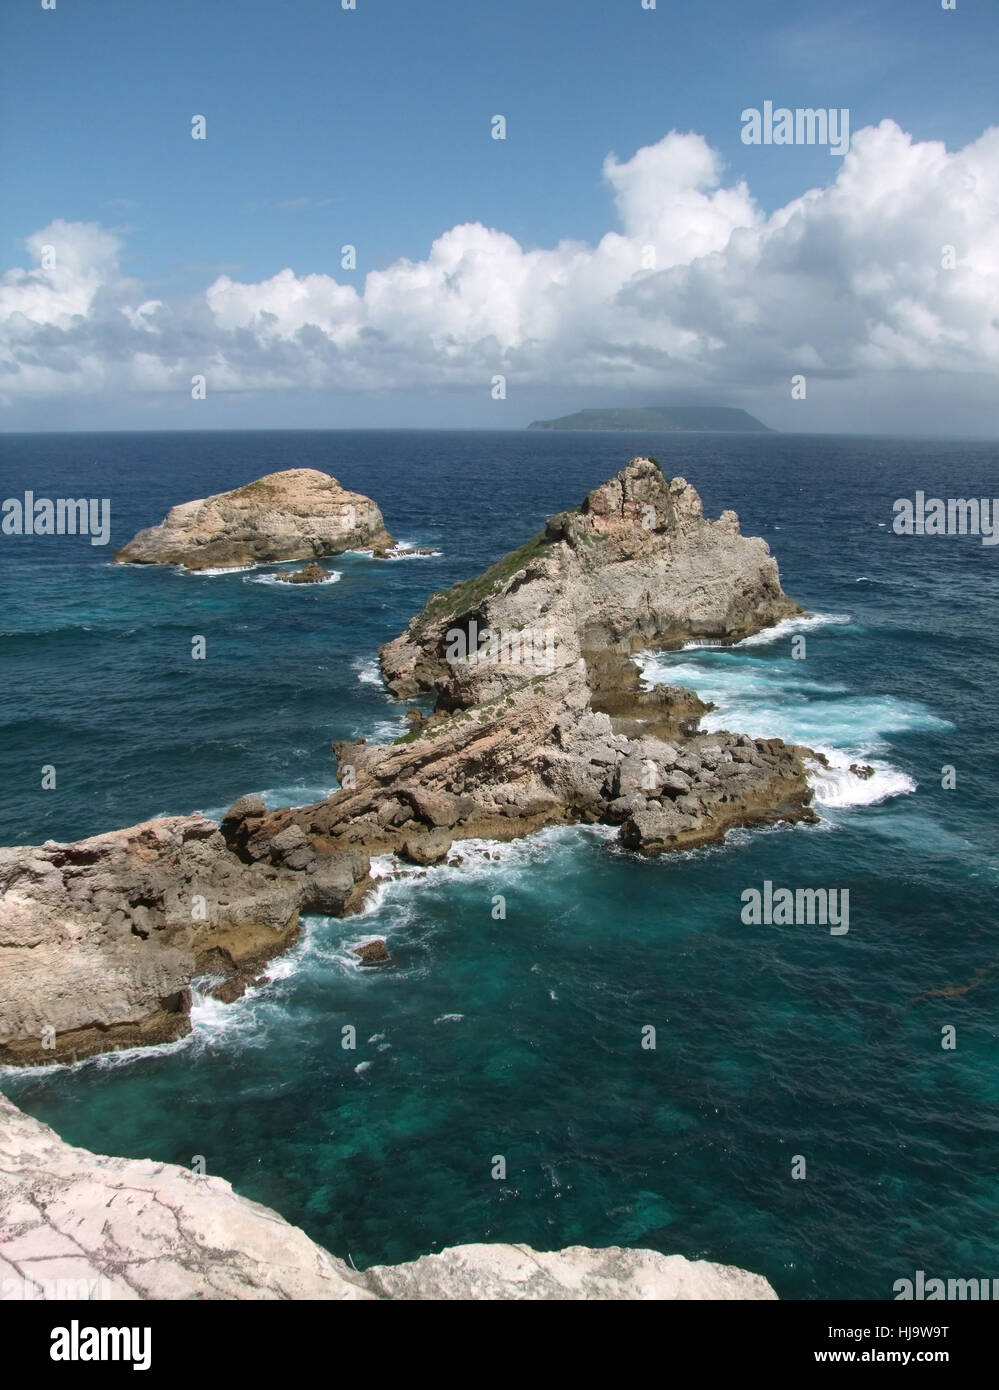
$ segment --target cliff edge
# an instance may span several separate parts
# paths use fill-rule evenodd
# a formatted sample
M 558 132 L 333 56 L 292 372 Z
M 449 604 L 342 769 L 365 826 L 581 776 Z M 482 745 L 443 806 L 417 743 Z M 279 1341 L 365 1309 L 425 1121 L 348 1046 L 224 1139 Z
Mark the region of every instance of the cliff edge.
M 98 1155 L 64 1143 L 49 1127 L 26 1115 L 0 1094 L 0 1299 L 411 1300 L 606 1300 L 777 1299 L 768 1280 L 737 1268 L 644 1250 L 571 1248 L 556 1252 L 536 1252 L 526 1245 L 464 1245 L 396 1266 L 377 1266 L 359 1272 L 322 1248 L 272 1210 L 238 1195 L 223 1178 L 196 1175 L 176 1165 Z

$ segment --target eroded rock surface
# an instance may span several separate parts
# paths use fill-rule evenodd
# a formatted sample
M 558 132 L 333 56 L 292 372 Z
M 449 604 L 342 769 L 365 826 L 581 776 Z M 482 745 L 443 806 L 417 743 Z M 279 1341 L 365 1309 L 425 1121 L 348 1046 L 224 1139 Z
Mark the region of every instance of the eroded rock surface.
M 391 745 L 336 743 L 342 778 L 350 768 L 350 785 L 314 806 L 273 812 L 261 820 L 247 841 L 247 852 L 265 852 L 272 839 L 297 825 L 310 842 L 331 855 L 353 848 L 372 854 L 395 852 L 417 865 L 443 862 L 454 841 L 477 837 L 507 840 L 553 825 L 597 822 L 620 825 L 624 846 L 648 854 L 720 842 L 729 828 L 813 818 L 806 770 L 799 751 L 777 740 L 753 740 L 742 734 L 716 733 L 677 740 L 617 733 L 611 716 L 590 708 L 585 663 L 580 664 L 489 704 L 437 715 L 414 740 Z
M 691 1261 L 681 1256 L 665 1256 L 649 1250 L 609 1247 L 604 1249 L 576 1246 L 545 1253 L 520 1244 L 471 1244 L 454 1247 L 399 1266 L 373 1266 L 363 1273 L 367 1286 L 386 1298 L 416 1300 L 432 1299 L 565 1301 L 590 1300 L 776 1300 L 777 1296 L 767 1279 L 738 1268 L 705 1261 Z
M 0 1063 L 71 1061 L 104 1051 L 171 1041 L 190 1030 L 190 980 L 203 974 L 220 978 L 221 998 L 234 999 L 268 960 L 286 950 L 298 935 L 298 914 L 305 909 L 341 915 L 359 905 L 368 881 L 368 858 L 357 854 L 330 856 L 317 853 L 292 831 L 252 859 L 239 854 L 236 832 L 262 819 L 263 799 L 247 796 L 234 809 L 238 818 L 217 823 L 201 816 L 162 818 L 74 843 L 0 849 Z
M 237 489 L 173 506 L 162 523 L 140 532 L 114 555 L 117 562 L 178 564 L 192 570 L 243 566 L 261 562 L 319 558 L 352 549 L 386 550 L 393 545 L 376 502 L 368 497 L 342 488 L 336 479 L 318 470 L 304 468 L 276 472 Z
M 763 539 L 742 537 L 736 514 L 728 509 L 715 522 L 705 518 L 698 493 L 682 478 L 668 480 L 654 461 L 636 457 L 614 478 L 591 491 L 578 509 L 551 517 L 544 531 L 477 577 L 434 595 L 402 636 L 381 649 L 383 672 L 390 687 L 398 696 L 433 691 L 442 707 L 461 708 L 502 695 L 519 680 L 555 665 L 566 669 L 590 653 L 605 661 L 651 647 L 670 648 L 699 637 L 731 643 L 804 610 L 781 589 L 777 565 Z M 457 630 L 473 631 L 478 635 L 497 633 L 495 660 L 486 636 L 478 660 L 462 662 L 448 658 L 455 642 L 446 635 Z M 504 660 L 519 632 L 518 660 Z

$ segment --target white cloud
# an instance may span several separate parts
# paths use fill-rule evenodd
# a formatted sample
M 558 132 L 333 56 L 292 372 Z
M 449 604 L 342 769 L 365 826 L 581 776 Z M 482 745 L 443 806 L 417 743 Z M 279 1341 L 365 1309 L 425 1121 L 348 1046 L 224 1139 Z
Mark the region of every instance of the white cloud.
M 656 145 L 641 148 L 630 161 L 619 163 L 613 154 L 604 161 L 603 175 L 614 191 L 615 201 L 627 240 L 656 244 L 659 268 L 687 263 L 711 252 L 724 250 L 734 229 L 758 225 L 760 217 L 744 182 L 729 190 L 720 186 L 723 168 L 720 158 L 699 135 L 672 132 Z
M 91 315 L 98 290 L 116 275 L 120 238 L 93 223 L 70 223 L 58 220 L 27 238 L 27 249 L 39 268 L 9 270 L 0 280 L 0 322 L 23 319 L 26 325 L 50 325 L 68 329 L 75 317 Z
M 35 269 L 12 269 L 0 278 L 0 396 L 6 399 L 120 391 L 187 391 L 193 373 L 206 373 L 210 391 L 309 387 L 364 391 L 448 386 L 484 389 L 495 372 L 504 372 L 514 384 L 635 388 L 750 386 L 804 371 L 842 379 L 880 372 L 992 374 L 999 368 L 999 128 L 952 154 L 939 142 L 918 143 L 888 120 L 857 133 L 833 180 L 764 218 L 744 183 L 725 186 L 720 158 L 699 135 L 673 133 L 624 161 L 608 155 L 603 171 L 620 223 L 594 246 L 567 240 L 550 249 L 526 250 L 503 231 L 471 222 L 444 231 L 421 262 L 403 259 L 355 284 L 348 273 L 297 275 L 289 267 L 256 284 L 221 275 L 198 297 L 174 304 L 151 299 L 119 270 L 120 237 L 94 224 L 55 222 L 27 238 Z M 956 248 L 957 269 L 941 265 L 945 245 Z M 55 266 L 41 268 L 45 246 L 55 247 Z M 642 260 L 655 247 L 655 269 Z

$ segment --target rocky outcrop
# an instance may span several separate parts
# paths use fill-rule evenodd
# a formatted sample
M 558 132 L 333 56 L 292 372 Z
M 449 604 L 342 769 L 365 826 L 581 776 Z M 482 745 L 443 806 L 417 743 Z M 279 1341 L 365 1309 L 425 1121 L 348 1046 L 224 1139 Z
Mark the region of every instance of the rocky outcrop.
M 313 584 L 327 582 L 330 578 L 330 572 L 316 562 L 310 562 L 300 570 L 289 573 L 279 573 L 274 578 L 279 582 L 294 584 Z
M 697 721 L 709 707 L 690 691 L 661 685 L 646 689 L 630 654 L 647 647 L 674 647 L 693 637 L 731 643 L 803 610 L 782 591 L 775 562 L 763 540 L 742 538 L 734 512 L 707 521 L 696 493 L 683 479 L 666 480 L 655 461 L 639 458 L 587 496 L 579 510 L 551 518 L 544 532 L 476 578 L 433 595 L 403 635 L 381 648 L 383 673 L 397 696 L 433 693 L 437 711 L 394 745 L 337 743 L 343 790 L 318 805 L 265 817 L 257 832 L 262 841 L 293 823 L 328 851 L 356 847 L 429 865 L 447 857 L 451 841 L 474 837 L 510 839 L 553 824 L 597 821 L 620 825 L 624 846 L 648 854 L 718 842 L 732 826 L 813 819 L 806 771 L 799 752 L 777 740 L 753 740 L 736 733 L 699 734 Z
M 543 1253 L 521 1244 L 472 1244 L 455 1247 L 401 1265 L 369 1267 L 362 1276 L 367 1286 L 383 1298 L 417 1300 L 449 1300 L 616 1301 L 633 1300 L 670 1301 L 777 1300 L 777 1295 L 765 1277 L 734 1267 L 675 1255 L 667 1256 L 645 1249 L 571 1247 Z
M 637 457 L 612 480 L 592 490 L 578 509 L 551 517 L 544 531 L 478 577 L 434 594 L 403 635 L 381 649 L 384 679 L 398 696 L 432 691 L 440 708 L 465 708 L 505 695 L 512 686 L 558 667 L 566 669 L 591 654 L 607 663 L 646 648 L 674 648 L 696 638 L 732 643 L 804 610 L 781 589 L 777 565 L 763 539 L 742 537 L 735 512 L 728 510 L 715 521 L 706 520 L 698 493 L 683 478 L 668 480 L 654 461 Z
M 243 854 L 238 841 L 263 816 L 264 801 L 249 796 L 219 825 L 201 816 L 163 818 L 74 843 L 0 849 L 0 1063 L 43 1063 L 75 1060 L 104 1051 L 171 1041 L 190 1030 L 190 981 L 201 974 L 217 979 L 220 998 L 234 999 L 272 957 L 285 951 L 298 935 L 298 914 L 305 909 L 341 915 L 358 907 L 368 882 L 368 858 L 357 854 L 331 856 L 316 852 L 294 829 L 276 837 L 265 853 Z
M 395 852 L 411 862 L 429 864 L 444 861 L 454 841 L 476 837 L 509 840 L 552 825 L 599 822 L 620 825 L 625 846 L 647 854 L 719 843 L 733 826 L 813 819 L 806 770 L 799 752 L 777 740 L 753 740 L 742 734 L 716 733 L 675 740 L 617 733 L 612 717 L 589 707 L 585 662 L 533 685 L 529 682 L 497 702 L 435 716 L 418 735 L 391 745 L 336 743 L 342 778 L 349 771 L 349 784 L 324 801 L 308 807 L 276 811 L 261 820 L 246 844 L 250 852 L 264 851 L 271 838 L 295 826 L 326 854 L 360 850 L 367 854 Z M 641 721 L 637 714 L 626 722 L 632 728 Z
M 384 940 L 379 938 L 363 944 L 353 950 L 353 954 L 359 957 L 361 963 L 368 966 L 388 963 L 391 958 Z
M 271 956 L 291 944 L 303 909 L 339 914 L 355 909 L 368 883 L 369 855 L 393 852 L 415 865 L 440 865 L 463 838 L 512 839 L 552 825 L 598 822 L 618 827 L 623 847 L 647 855 L 718 843 L 730 828 L 815 819 L 802 749 L 733 732 L 700 733 L 698 720 L 708 707 L 692 691 L 661 685 L 646 689 L 630 654 L 699 637 L 729 643 L 802 610 L 782 590 L 776 565 L 763 540 L 742 538 L 734 512 L 706 521 L 696 492 L 681 479 L 667 480 L 652 460 L 635 458 L 616 478 L 592 491 L 578 510 L 553 517 L 543 533 L 478 577 L 434 595 L 404 634 L 381 649 L 384 677 L 398 696 L 432 692 L 436 711 L 393 744 L 336 743 L 341 790 L 311 806 L 267 812 L 261 797 L 241 797 L 218 825 L 199 816 L 157 821 L 74 844 L 0 851 L 0 1000 L 0 1060 L 35 1064 L 177 1037 L 189 1028 L 190 983 L 199 973 L 214 976 L 219 998 L 235 998 Z
M 49 1127 L 31 1118 L 0 1095 L 0 1296 L 6 1299 L 180 1299 L 491 1300 L 776 1299 L 767 1279 L 736 1268 L 643 1250 L 570 1248 L 559 1252 L 537 1252 L 524 1245 L 465 1245 L 398 1266 L 376 1266 L 360 1272 L 326 1251 L 275 1212 L 236 1194 L 227 1181 L 169 1164 L 102 1156 L 65 1144 Z
M 244 566 L 262 562 L 317 558 L 357 548 L 383 552 L 393 545 L 377 505 L 369 497 L 343 489 L 334 477 L 313 469 L 293 469 L 274 473 L 237 489 L 173 507 L 161 524 L 142 531 L 114 555 L 118 562 L 183 565 L 190 570 Z

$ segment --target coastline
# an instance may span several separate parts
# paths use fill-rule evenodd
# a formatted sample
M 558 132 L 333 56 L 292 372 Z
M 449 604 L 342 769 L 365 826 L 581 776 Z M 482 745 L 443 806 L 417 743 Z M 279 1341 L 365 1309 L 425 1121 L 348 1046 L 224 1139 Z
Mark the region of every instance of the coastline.
M 720 843 L 731 828 L 815 819 L 803 749 L 740 734 L 699 734 L 697 717 L 709 707 L 691 691 L 665 685 L 645 690 L 632 653 L 699 637 L 735 642 L 804 611 L 781 590 L 776 565 L 763 541 L 742 538 L 734 512 L 708 522 L 695 491 L 681 479 L 667 480 L 654 460 L 636 458 L 573 511 L 553 517 L 543 534 L 478 577 L 433 595 L 403 635 L 380 649 L 383 679 L 398 699 L 432 693 L 436 710 L 392 744 L 335 743 L 341 788 L 318 804 L 269 811 L 259 795 L 240 797 L 218 822 L 197 815 L 150 821 L 71 844 L 53 843 L 0 852 L 5 958 L 11 965 L 0 999 L 0 1062 L 31 1066 L 177 1039 L 190 1029 L 191 980 L 216 975 L 215 998 L 231 1002 L 296 940 L 303 911 L 345 916 L 358 911 L 371 887 L 370 856 L 396 852 L 413 864 L 440 864 L 463 839 L 512 840 L 551 825 L 604 823 L 616 827 L 623 847 L 646 856 Z M 445 660 L 441 637 L 481 622 L 488 631 L 546 625 L 544 651 L 518 647 L 515 663 Z

